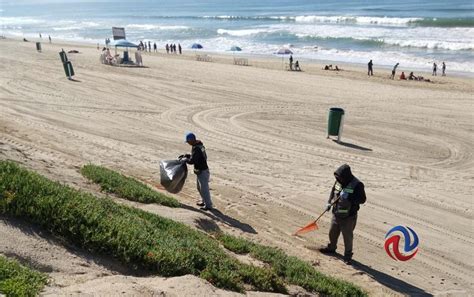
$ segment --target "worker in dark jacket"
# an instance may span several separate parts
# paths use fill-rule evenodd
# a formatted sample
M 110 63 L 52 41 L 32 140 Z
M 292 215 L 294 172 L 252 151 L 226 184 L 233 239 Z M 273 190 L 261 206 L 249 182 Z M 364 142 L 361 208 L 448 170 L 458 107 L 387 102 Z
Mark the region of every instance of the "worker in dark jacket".
M 359 205 L 365 203 L 366 199 L 364 184 L 355 177 L 352 173 L 349 165 L 345 164 L 337 169 L 334 173 L 336 181 L 331 191 L 326 209 L 329 211 L 332 207 L 333 216 L 329 233 L 329 244 L 324 248 L 319 250 L 325 254 L 335 254 L 338 239 L 341 232 L 343 236 L 345 249 L 343 260 L 347 264 L 351 264 L 353 244 L 353 231 L 355 228 L 357 220 L 357 213 L 359 209 Z
M 201 200 L 197 204 L 203 210 L 212 210 L 213 208 L 209 187 L 209 182 L 210 174 L 209 169 L 207 163 L 207 156 L 205 148 L 203 144 L 200 140 L 197 140 L 195 134 L 191 133 L 186 133 L 186 142 L 193 147 L 190 156 L 189 154 L 185 155 L 185 159 L 186 163 L 194 165 L 194 172 L 197 177 L 197 187 L 199 194 L 200 192 Z

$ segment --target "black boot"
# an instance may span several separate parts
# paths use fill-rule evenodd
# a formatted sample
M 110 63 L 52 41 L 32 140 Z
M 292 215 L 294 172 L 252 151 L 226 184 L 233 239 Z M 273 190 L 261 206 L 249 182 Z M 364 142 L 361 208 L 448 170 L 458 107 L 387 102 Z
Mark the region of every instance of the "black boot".
M 323 247 L 325 248 L 320 248 L 319 251 L 324 254 L 328 255 L 332 255 L 336 254 L 335 250 L 331 249 L 328 247 Z
M 353 253 L 345 253 L 344 257 L 343 258 L 344 263 L 348 265 L 351 265 L 352 263 L 352 257 Z

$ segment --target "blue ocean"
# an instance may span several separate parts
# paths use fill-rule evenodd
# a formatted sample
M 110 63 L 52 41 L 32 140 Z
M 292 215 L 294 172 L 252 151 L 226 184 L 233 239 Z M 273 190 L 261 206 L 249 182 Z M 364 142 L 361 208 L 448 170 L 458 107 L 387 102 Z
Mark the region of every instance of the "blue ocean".
M 166 43 L 182 43 L 184 50 L 194 43 L 201 43 L 206 51 L 228 53 L 231 46 L 238 46 L 243 49 L 239 54 L 271 56 L 281 47 L 289 47 L 299 59 L 313 59 L 366 64 L 371 58 L 375 65 L 392 65 L 398 62 L 403 66 L 429 70 L 432 63 L 445 61 L 449 71 L 474 73 L 474 5 L 472 0 L 399 0 L 395 1 L 379 0 L 337 0 L 329 1 L 307 0 L 178 0 L 171 1 L 157 0 L 62 0 L 1 0 L 0 5 L 1 35 L 31 38 L 38 38 L 40 32 L 44 38 L 50 35 L 53 39 L 60 39 L 103 44 L 105 38 L 111 37 L 113 26 L 125 27 L 128 40 L 135 42 L 142 40 L 156 42 L 162 49 Z

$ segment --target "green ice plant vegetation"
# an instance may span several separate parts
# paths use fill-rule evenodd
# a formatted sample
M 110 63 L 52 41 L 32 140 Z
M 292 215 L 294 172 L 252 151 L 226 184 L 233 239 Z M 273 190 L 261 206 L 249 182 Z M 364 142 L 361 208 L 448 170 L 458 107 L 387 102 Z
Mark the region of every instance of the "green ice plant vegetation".
M 217 287 L 238 292 L 243 292 L 248 289 L 268 292 L 287 293 L 286 284 L 298 285 L 309 291 L 325 296 L 367 296 L 364 291 L 351 283 L 327 276 L 317 271 L 312 265 L 295 257 L 286 255 L 282 250 L 253 243 L 245 239 L 221 233 L 211 236 L 178 222 L 138 209 L 119 204 L 108 198 L 98 198 L 90 194 L 76 190 L 25 169 L 10 161 L 0 161 L 0 213 L 21 218 L 37 225 L 70 243 L 89 251 L 112 256 L 134 269 L 145 269 L 162 276 L 176 276 L 191 274 L 204 278 Z M 264 268 L 242 263 L 227 253 L 226 249 L 238 254 L 246 254 L 265 263 Z
M 32 296 L 37 296 L 47 282 L 47 278 L 46 275 L 22 265 L 17 261 L 0 255 L 0 293 L 9 296 L 23 296 L 27 297 Z
M 171 207 L 179 207 L 180 203 L 175 199 L 171 197 L 155 191 L 146 185 L 136 180 L 104 167 L 91 164 L 81 167 L 81 174 L 88 179 L 101 186 L 102 191 L 115 194 L 119 197 L 126 199 L 143 203 L 156 203 Z
M 217 233 L 216 237 L 223 245 L 227 249 L 239 254 L 250 254 L 252 257 L 270 265 L 275 273 L 282 278 L 288 283 L 300 286 L 309 291 L 330 296 L 367 296 L 366 292 L 351 283 L 327 276 L 319 272 L 310 264 L 293 256 L 289 256 L 280 249 L 261 245 L 249 241 L 245 239 L 222 233 Z
M 247 288 L 263 291 L 283 293 L 287 292 L 284 282 L 271 269 L 256 267 L 241 263 L 235 258 L 227 254 L 217 241 L 207 234 L 175 221 L 134 208 L 119 204 L 108 198 L 98 198 L 88 193 L 82 192 L 44 177 L 21 167 L 11 161 L 0 161 L 0 210 L 3 214 L 18 217 L 35 224 L 70 243 L 89 251 L 113 256 L 134 269 L 146 269 L 162 276 L 176 276 L 191 274 L 204 278 L 219 288 L 242 292 Z

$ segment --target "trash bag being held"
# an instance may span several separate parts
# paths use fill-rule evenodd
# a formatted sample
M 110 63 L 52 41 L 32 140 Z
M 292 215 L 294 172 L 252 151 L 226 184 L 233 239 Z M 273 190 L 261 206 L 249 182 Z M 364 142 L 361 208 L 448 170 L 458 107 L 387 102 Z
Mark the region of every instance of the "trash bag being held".
M 160 183 L 167 191 L 174 194 L 179 193 L 182 189 L 185 183 L 187 176 L 187 163 L 183 160 L 164 160 L 160 162 L 160 171 L 161 179 Z

